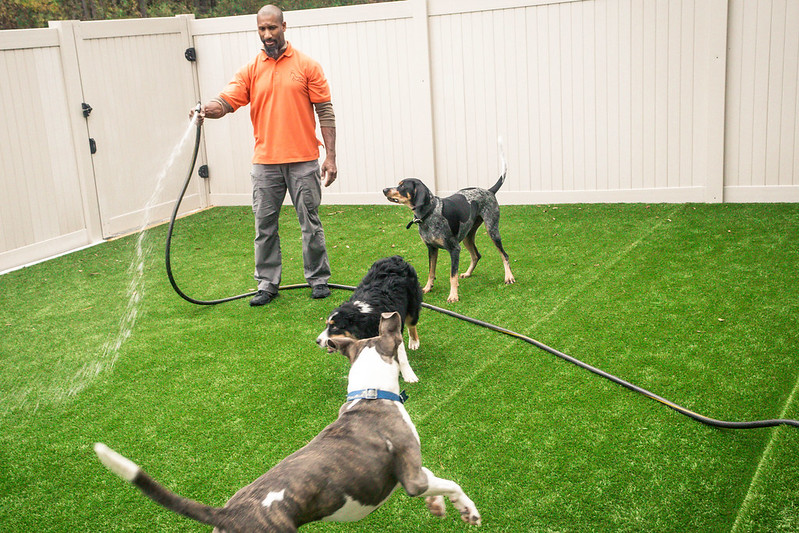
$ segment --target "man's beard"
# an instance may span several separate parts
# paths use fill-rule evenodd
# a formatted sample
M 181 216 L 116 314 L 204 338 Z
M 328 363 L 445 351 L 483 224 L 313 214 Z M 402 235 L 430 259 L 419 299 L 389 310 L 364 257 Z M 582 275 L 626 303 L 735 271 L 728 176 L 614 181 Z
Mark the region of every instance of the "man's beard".
M 267 55 L 271 58 L 276 60 L 280 55 L 281 49 L 281 45 L 278 43 L 276 43 L 272 46 L 268 46 L 264 43 L 264 49 Z

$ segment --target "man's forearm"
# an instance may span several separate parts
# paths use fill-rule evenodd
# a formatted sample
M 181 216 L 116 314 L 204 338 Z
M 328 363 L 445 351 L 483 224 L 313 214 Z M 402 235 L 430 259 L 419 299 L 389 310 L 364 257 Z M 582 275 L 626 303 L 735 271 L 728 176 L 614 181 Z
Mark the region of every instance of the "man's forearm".
M 218 97 L 209 100 L 203 108 L 204 114 L 206 118 L 216 119 L 222 117 L 232 110 L 232 108 L 225 101 Z
M 321 129 L 326 155 L 327 157 L 331 157 L 335 158 L 336 150 L 336 127 L 328 127 L 322 126 Z

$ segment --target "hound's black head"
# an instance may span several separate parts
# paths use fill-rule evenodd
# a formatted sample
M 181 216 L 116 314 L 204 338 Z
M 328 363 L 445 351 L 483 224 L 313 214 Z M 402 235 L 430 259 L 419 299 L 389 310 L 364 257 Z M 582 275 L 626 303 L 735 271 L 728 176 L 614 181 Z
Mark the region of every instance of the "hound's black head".
M 414 178 L 406 178 L 399 182 L 397 186 L 393 188 L 387 188 L 383 190 L 383 193 L 389 201 L 402 204 L 407 206 L 411 209 L 415 209 L 423 206 L 431 202 L 432 198 L 430 191 L 421 180 Z

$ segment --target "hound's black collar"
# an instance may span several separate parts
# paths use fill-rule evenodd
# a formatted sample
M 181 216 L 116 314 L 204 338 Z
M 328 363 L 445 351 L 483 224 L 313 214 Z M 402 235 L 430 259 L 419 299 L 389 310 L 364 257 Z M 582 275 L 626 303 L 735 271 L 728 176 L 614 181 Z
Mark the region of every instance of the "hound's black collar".
M 424 213 L 420 213 L 421 216 L 417 216 L 414 207 L 414 212 L 415 214 L 413 219 L 407 224 L 406 229 L 410 229 L 413 224 L 419 224 L 421 223 L 432 214 L 435 209 L 435 204 L 431 203 Z

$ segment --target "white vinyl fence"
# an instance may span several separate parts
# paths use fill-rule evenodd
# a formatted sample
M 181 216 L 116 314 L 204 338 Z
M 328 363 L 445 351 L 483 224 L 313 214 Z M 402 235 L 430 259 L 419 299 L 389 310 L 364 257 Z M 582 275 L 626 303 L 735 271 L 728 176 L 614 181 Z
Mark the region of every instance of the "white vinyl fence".
M 419 176 L 442 196 L 465 186 L 491 186 L 500 170 L 498 139 L 501 135 L 509 165 L 508 179 L 499 194 L 500 203 L 627 202 L 797 202 L 799 191 L 799 1 L 790 0 L 405 0 L 378 4 L 287 12 L 287 39 L 321 63 L 330 82 L 337 119 L 339 181 L 323 192 L 326 204 L 385 203 L 381 190 L 404 176 Z M 0 272 L 110 238 L 168 218 L 187 171 L 194 138 L 188 123 L 188 108 L 215 95 L 260 48 L 253 15 L 199 20 L 186 15 L 172 18 L 96 22 L 56 21 L 48 29 L 0 31 L 0 99 L 5 103 L 0 148 Z M 251 198 L 249 171 L 253 139 L 247 108 L 220 120 L 205 122 L 198 166 L 207 165 L 209 178 L 194 177 L 181 208 L 184 213 L 211 205 L 249 205 Z M 187 61 L 185 52 L 193 47 L 197 61 Z

